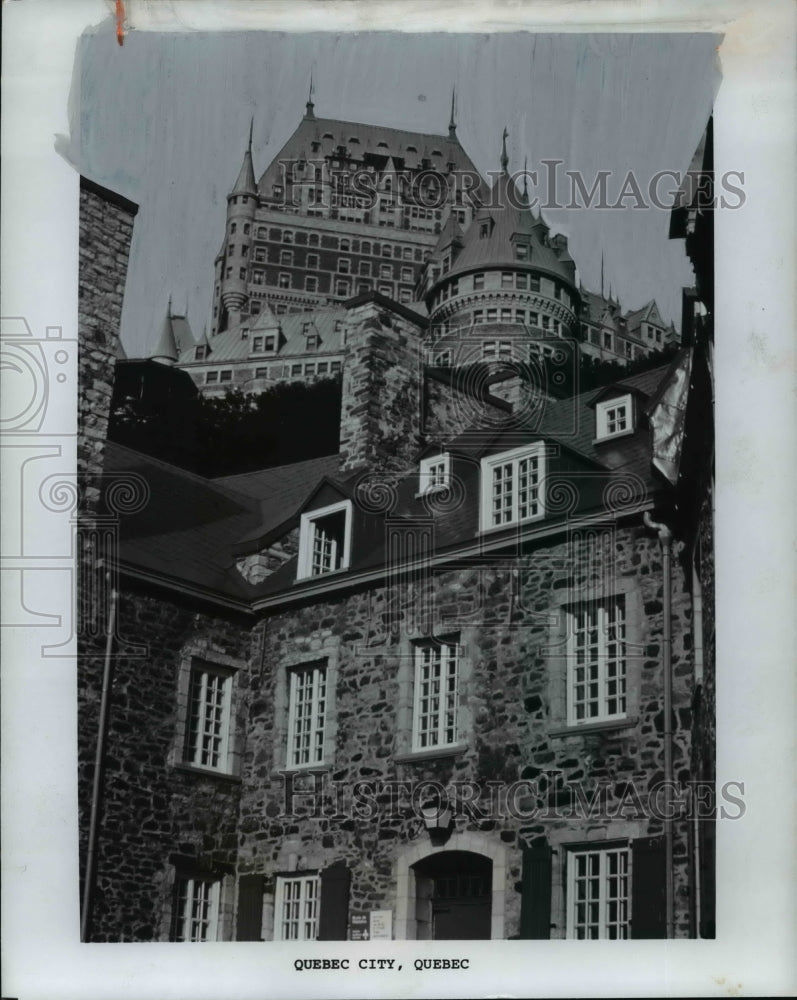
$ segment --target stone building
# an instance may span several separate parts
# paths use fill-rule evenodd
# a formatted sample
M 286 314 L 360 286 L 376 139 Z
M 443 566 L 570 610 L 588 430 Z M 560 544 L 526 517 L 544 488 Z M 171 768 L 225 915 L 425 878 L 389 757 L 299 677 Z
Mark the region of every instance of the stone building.
M 373 291 L 428 317 L 430 363 L 455 365 L 499 357 L 525 359 L 531 351 L 555 354 L 551 338 L 571 339 L 586 356 L 626 363 L 678 342 L 673 326 L 665 324 L 654 302 L 626 313 L 614 299 L 576 286 L 576 270 L 565 235 L 552 234 L 542 215 L 531 210 L 527 194 L 516 186 L 525 176 L 510 177 L 505 145 L 492 185 L 482 178 L 458 140 L 453 104 L 447 135 L 433 135 L 316 117 L 311 100 L 298 127 L 256 182 L 251 132 L 239 174 L 228 196 L 226 230 L 215 264 L 210 333 L 196 339 L 188 328 L 175 326 L 173 356 L 205 394 L 218 395 L 233 387 L 257 393 L 275 381 L 311 379 L 340 368 L 346 349 L 339 337 L 340 304 Z M 476 340 L 470 335 L 474 324 L 480 331 Z
M 324 307 L 344 347 L 339 454 L 212 481 L 110 442 L 80 469 L 84 480 L 101 486 L 98 503 L 86 509 L 79 534 L 83 583 L 80 627 L 79 722 L 84 938 L 97 941 L 357 939 L 375 912 L 393 939 L 690 937 L 698 934 L 697 901 L 708 885 L 695 849 L 687 786 L 711 756 L 706 725 L 696 731 L 695 549 L 681 505 L 703 456 L 690 453 L 672 413 L 699 414 L 707 402 L 688 347 L 670 364 L 564 399 L 547 392 L 537 354 L 497 353 L 461 376 L 462 365 L 429 367 L 430 317 L 373 290 Z M 570 334 L 577 328 L 579 299 L 564 253 L 550 246 L 551 303 Z M 83 412 L 92 412 L 91 381 L 112 382 L 115 344 L 100 359 L 82 354 Z M 461 285 L 439 301 L 477 308 L 466 234 L 460 251 Z M 458 277 L 431 253 L 423 269 L 431 302 Z M 87 267 L 108 234 L 99 223 L 81 230 L 81 268 Z M 228 323 L 208 344 L 232 333 L 246 292 L 226 287 Z M 516 221 L 496 215 L 483 240 L 512 245 Z M 498 259 L 493 272 L 512 271 L 514 297 L 526 262 Z M 498 336 L 486 316 L 471 327 L 486 339 Z M 251 163 L 236 187 L 249 190 Z M 524 233 L 535 259 L 534 227 Z M 361 147 L 383 141 L 363 132 Z M 440 239 L 457 235 L 444 221 Z M 676 439 L 679 471 L 670 467 Z

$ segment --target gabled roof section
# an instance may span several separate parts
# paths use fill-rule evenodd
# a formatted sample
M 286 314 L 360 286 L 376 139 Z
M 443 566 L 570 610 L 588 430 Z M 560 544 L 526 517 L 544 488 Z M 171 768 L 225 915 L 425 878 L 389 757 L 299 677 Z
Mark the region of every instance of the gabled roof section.
M 664 326 L 664 324 L 660 314 L 655 300 L 651 300 L 640 308 L 626 313 L 625 318 L 629 330 L 633 330 L 638 328 L 642 322 L 648 322 L 655 325 Z

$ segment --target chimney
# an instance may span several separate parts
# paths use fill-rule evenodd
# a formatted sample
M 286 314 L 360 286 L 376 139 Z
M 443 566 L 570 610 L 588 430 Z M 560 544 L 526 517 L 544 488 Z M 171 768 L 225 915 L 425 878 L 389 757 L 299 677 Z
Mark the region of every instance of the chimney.
M 420 316 L 372 292 L 366 299 L 359 297 L 349 306 L 345 330 L 345 359 L 342 389 L 340 444 L 343 472 L 363 467 L 385 471 L 404 471 L 410 466 L 421 443 L 422 336 L 424 321 Z

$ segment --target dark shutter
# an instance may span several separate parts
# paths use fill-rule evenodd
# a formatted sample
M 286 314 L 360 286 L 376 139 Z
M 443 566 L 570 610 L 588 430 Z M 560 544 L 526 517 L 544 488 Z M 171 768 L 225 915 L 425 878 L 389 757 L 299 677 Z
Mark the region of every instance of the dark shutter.
M 632 881 L 631 936 L 636 939 L 661 938 L 666 937 L 666 874 L 665 843 L 663 837 L 636 838 L 632 843 L 632 860 L 631 877 Z
M 318 932 L 317 940 L 346 940 L 348 935 L 348 908 L 351 871 L 341 860 L 321 872 L 320 880 L 321 886 Z
M 550 939 L 552 862 L 552 851 L 549 845 L 532 848 L 524 847 L 522 857 L 520 939 Z
M 263 875 L 241 875 L 238 885 L 238 899 L 236 933 L 236 941 L 262 941 L 262 911 L 264 884 L 264 879 Z

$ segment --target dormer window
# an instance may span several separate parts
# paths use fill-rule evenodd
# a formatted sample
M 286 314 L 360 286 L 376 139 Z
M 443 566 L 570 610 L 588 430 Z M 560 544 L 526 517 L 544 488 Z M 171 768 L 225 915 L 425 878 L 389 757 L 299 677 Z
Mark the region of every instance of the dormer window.
M 484 239 L 489 237 L 490 233 L 490 227 L 488 222 L 482 222 L 480 225 L 480 229 L 479 233 L 480 239 Z
M 517 259 L 522 260 L 527 260 L 529 257 L 529 248 L 527 244 L 521 244 L 516 244 L 516 255 Z
M 347 569 L 350 561 L 352 504 L 349 499 L 301 514 L 297 581 Z
M 207 356 L 207 352 L 208 350 L 207 345 L 197 345 L 195 351 L 195 360 L 199 361 L 204 360 Z
M 422 459 L 420 463 L 419 495 L 432 491 L 449 487 L 451 471 L 451 456 L 445 452 Z
M 596 407 L 596 440 L 600 441 L 633 433 L 634 427 L 633 399 L 630 393 L 599 402 Z
M 484 458 L 481 462 L 481 493 L 480 530 L 484 531 L 538 519 L 544 516 L 544 506 L 542 492 L 542 483 L 544 476 L 544 449 L 541 442 L 530 446 L 524 446 Z

